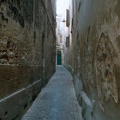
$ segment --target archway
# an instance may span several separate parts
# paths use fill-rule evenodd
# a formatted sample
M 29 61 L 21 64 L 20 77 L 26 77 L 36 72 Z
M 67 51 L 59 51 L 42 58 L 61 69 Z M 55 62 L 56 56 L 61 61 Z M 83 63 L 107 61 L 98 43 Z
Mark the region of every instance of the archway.
M 61 65 L 62 64 L 61 60 L 62 61 L 61 51 L 57 51 L 57 65 Z

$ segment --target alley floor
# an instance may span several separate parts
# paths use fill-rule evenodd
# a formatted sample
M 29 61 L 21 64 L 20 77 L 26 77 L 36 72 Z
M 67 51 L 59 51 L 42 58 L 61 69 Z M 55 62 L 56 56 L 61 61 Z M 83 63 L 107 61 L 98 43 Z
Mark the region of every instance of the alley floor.
M 22 120 L 83 120 L 82 117 L 81 112 L 81 108 L 78 103 L 76 97 L 74 88 L 71 74 L 61 65 L 62 66 L 57 66 L 56 71 L 56 72 L 50 80 L 48 84 L 42 90 L 30 108 L 23 117 Z

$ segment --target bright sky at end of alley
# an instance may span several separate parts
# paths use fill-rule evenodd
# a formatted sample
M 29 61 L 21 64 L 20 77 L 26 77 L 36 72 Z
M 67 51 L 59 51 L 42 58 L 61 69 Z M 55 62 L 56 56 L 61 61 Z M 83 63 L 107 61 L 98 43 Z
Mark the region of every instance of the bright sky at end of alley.
M 57 14 L 63 14 L 64 13 L 64 9 L 67 7 L 66 2 L 67 4 L 69 0 L 57 0 L 57 4 L 56 2 L 57 8 Z

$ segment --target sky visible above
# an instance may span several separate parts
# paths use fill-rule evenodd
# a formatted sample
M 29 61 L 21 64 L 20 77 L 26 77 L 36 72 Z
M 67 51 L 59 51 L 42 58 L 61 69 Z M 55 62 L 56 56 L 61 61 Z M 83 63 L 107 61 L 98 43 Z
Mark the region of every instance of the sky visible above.
M 57 0 L 57 14 L 62 14 L 64 11 L 64 1 L 66 0 Z
M 69 2 L 69 0 L 57 0 L 56 6 L 57 8 L 57 14 L 64 14 L 65 11 L 67 7 L 67 5 Z M 67 3 L 67 4 L 66 5 L 66 3 Z

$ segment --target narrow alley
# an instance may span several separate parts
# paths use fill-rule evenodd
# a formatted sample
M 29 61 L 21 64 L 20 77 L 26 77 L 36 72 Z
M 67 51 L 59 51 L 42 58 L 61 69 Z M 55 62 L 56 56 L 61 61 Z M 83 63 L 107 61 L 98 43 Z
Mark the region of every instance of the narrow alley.
M 120 0 L 0 0 L 0 120 L 73 120 L 120 120 Z
M 78 103 L 76 97 L 74 88 L 71 74 L 62 66 L 57 66 L 56 72 L 50 80 L 48 84 L 47 84 L 45 88 L 43 88 L 41 92 L 33 103 L 33 104 L 27 112 L 22 119 L 23 120 L 83 120 L 81 114 L 81 108 Z

